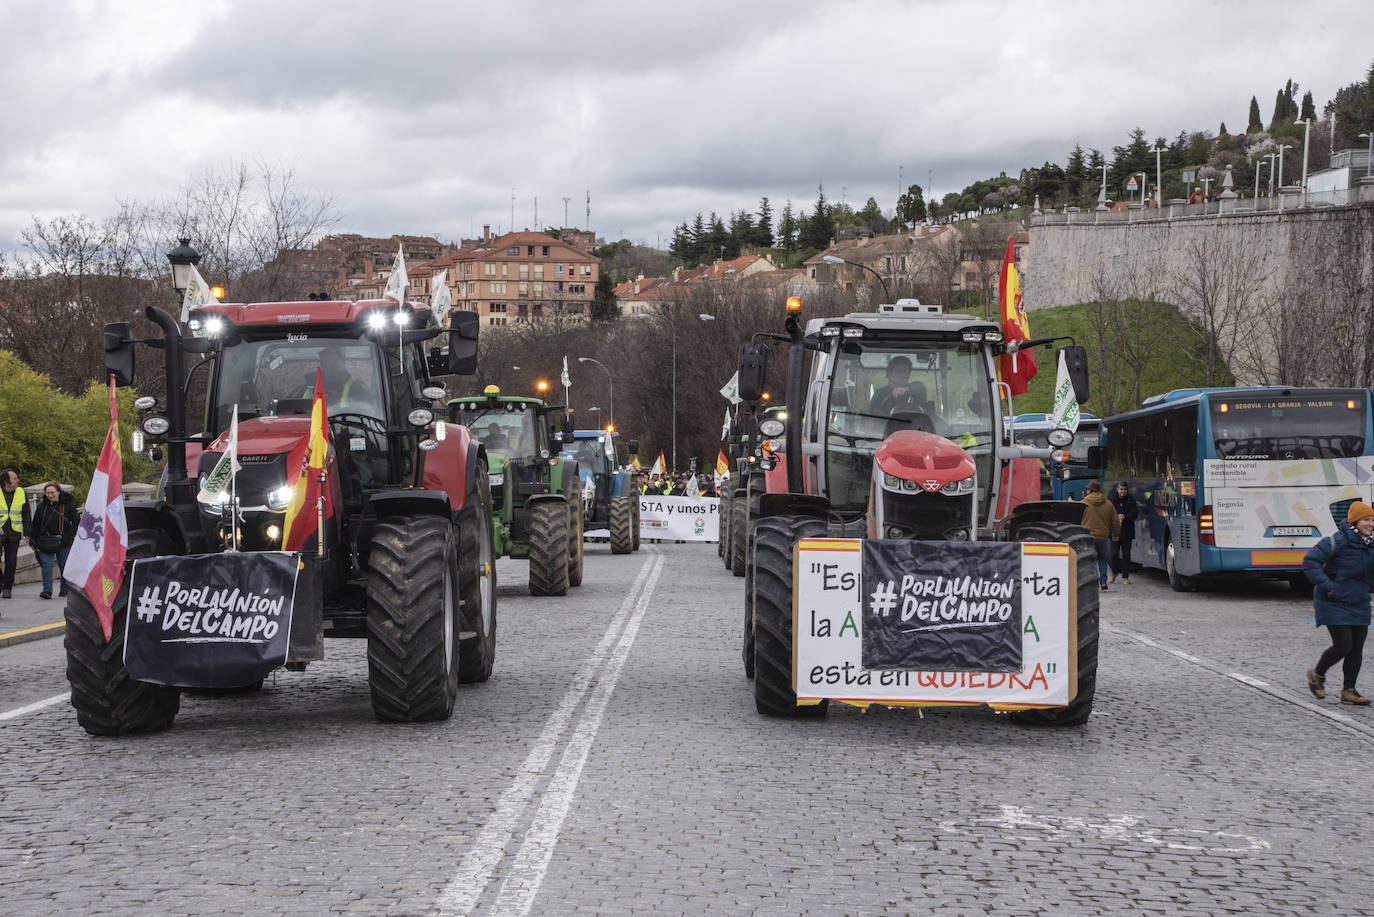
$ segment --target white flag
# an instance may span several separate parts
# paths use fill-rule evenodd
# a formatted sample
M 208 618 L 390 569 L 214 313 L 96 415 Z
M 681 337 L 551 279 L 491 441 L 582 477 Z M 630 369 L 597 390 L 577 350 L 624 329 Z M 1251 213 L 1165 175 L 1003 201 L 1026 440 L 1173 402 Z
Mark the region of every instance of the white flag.
M 663 457 L 661 453 L 660 456 L 655 461 L 650 471 L 651 476 L 656 475 L 661 475 L 663 471 Z
M 241 468 L 237 455 L 238 426 L 237 405 L 234 405 L 229 436 L 224 454 L 207 477 L 197 493 L 197 500 L 203 504 L 212 505 L 226 502 L 231 489 L 232 478 Z
M 695 473 L 693 473 L 684 486 L 684 496 L 701 496 L 701 489 Z
M 1056 429 L 1066 429 L 1075 433 L 1079 425 L 1080 412 L 1068 371 L 1064 351 L 1060 350 L 1058 358 L 1057 376 L 1053 404 L 1052 421 Z
M 189 319 L 190 309 L 197 306 L 218 304 L 218 300 L 213 295 L 209 287 L 194 265 L 191 265 L 191 276 L 184 294 L 180 321 L 185 324 Z
M 566 354 L 563 359 L 561 378 L 561 383 L 564 388 L 570 388 L 570 379 Z
M 435 275 L 432 282 L 431 307 L 436 319 L 441 327 L 446 325 L 447 315 L 452 306 L 452 296 L 446 281 L 446 269 Z
M 726 439 L 729 433 L 731 419 L 728 407 L 725 411 L 724 419 L 721 436 L 722 440 Z
M 399 303 L 405 303 L 405 294 L 408 284 L 408 280 L 403 252 L 403 245 L 398 245 L 398 250 L 383 294 L 384 298 L 392 299 Z
M 744 400 L 738 396 L 738 369 L 731 378 L 720 390 L 720 394 L 733 404 L 739 404 Z

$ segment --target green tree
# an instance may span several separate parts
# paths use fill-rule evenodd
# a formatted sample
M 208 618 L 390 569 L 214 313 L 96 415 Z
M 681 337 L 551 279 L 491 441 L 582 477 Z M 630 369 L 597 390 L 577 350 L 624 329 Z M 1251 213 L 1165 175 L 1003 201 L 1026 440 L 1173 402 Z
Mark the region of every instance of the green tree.
M 1298 108 L 1293 98 L 1294 94 L 1298 88 L 1298 84 L 1289 79 L 1283 88 L 1277 90 L 1274 110 L 1269 127 L 1271 135 L 1284 132 L 1298 116 Z
M 1090 183 L 1093 177 L 1087 164 L 1085 154 L 1080 144 L 1076 144 L 1070 154 L 1064 172 L 1064 179 L 1068 202 L 1082 201 L 1091 194 Z
M 1113 147 L 1113 160 L 1109 170 L 1108 185 L 1109 189 L 1123 187 L 1131 175 L 1136 172 L 1153 173 L 1154 162 L 1150 147 L 1146 141 L 1143 129 L 1137 127 L 1130 134 L 1130 141 L 1126 146 Z
M 778 237 L 777 242 L 787 251 L 792 251 L 796 249 L 799 239 L 799 225 L 794 213 L 790 198 L 786 202 L 778 223 Z
M 870 196 L 863 207 L 856 215 L 860 224 L 876 235 L 885 233 L 888 228 L 888 223 L 874 197 Z
M 604 322 L 615 321 L 619 316 L 619 308 L 613 293 L 613 283 L 609 272 L 603 269 L 594 288 L 594 294 L 590 309 L 590 319 L 595 322 Z
M 922 188 L 918 185 L 912 184 L 903 195 L 898 197 L 896 209 L 896 217 L 897 221 L 907 226 L 913 226 L 927 219 L 927 210 Z
M 753 243 L 758 248 L 770 248 L 774 246 L 773 217 L 769 198 L 765 196 L 760 199 Z
M 1259 132 L 1263 130 L 1263 125 L 1261 120 L 1260 111 L 1256 97 L 1252 96 L 1250 102 L 1247 126 L 1246 130 L 1247 134 Z
M 753 222 L 752 214 L 746 210 L 742 209 L 730 215 L 729 234 L 732 240 L 732 246 L 737 253 L 755 244 L 756 228 Z
M 1303 94 L 1299 116 L 1299 120 L 1308 120 L 1317 121 L 1315 108 L 1311 91 L 1310 90 Z
M 1354 140 L 1358 133 L 1374 130 L 1374 63 L 1370 64 L 1365 81 L 1352 83 L 1337 90 L 1331 100 L 1323 108 L 1325 115 L 1335 115 L 1338 130 L 1346 133 L 1350 141 Z
M 824 193 L 823 184 L 818 184 L 818 197 L 799 241 L 806 247 L 822 250 L 828 247 L 834 235 L 835 225 L 831 214 L 831 210 Z

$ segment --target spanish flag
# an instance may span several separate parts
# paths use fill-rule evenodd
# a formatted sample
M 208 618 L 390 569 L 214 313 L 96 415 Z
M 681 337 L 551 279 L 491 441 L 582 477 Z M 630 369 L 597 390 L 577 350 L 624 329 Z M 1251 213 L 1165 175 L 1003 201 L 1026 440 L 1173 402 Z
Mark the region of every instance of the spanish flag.
M 635 472 L 642 470 L 642 466 L 639 461 L 637 454 L 631 457 L 631 466 Z
M 717 477 L 723 477 L 728 475 L 730 468 L 728 461 L 723 451 L 722 449 L 718 453 L 718 458 L 716 464 L 716 473 Z
M 282 542 L 284 551 L 301 551 L 307 540 L 318 528 L 318 501 L 322 494 L 321 479 L 324 475 L 330 444 L 326 406 L 321 372 L 318 367 L 309 429 L 301 441 L 288 456 L 287 469 L 295 469 L 295 478 L 287 483 L 293 491 L 286 513 Z M 332 505 L 326 493 L 325 500 L 325 518 L 332 518 Z
M 1030 339 L 1014 255 L 1014 237 L 1009 237 L 1002 267 L 999 285 L 999 299 L 1004 337 L 1008 343 Z M 1038 370 L 1032 350 L 1026 350 L 1010 354 L 1004 354 L 999 359 L 999 379 L 1008 384 L 1013 395 L 1025 394 L 1030 380 Z

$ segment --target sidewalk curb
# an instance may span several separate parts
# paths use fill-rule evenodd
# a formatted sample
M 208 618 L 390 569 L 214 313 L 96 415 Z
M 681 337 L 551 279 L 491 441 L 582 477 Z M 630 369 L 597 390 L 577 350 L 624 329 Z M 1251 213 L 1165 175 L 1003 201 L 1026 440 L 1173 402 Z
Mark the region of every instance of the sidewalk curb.
M 0 647 L 4 647 L 52 637 L 62 636 L 65 630 L 65 622 L 57 622 L 12 632 L 0 633 Z

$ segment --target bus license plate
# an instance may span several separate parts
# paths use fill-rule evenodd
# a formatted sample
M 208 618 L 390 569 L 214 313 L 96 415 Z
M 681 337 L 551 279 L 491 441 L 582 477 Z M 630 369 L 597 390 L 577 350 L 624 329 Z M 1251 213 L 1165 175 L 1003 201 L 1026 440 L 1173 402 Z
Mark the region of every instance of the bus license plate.
M 1311 528 L 1308 526 L 1277 526 L 1272 529 L 1272 534 L 1277 537 L 1304 537 L 1311 535 Z

